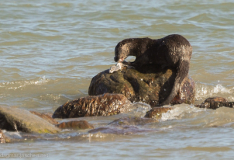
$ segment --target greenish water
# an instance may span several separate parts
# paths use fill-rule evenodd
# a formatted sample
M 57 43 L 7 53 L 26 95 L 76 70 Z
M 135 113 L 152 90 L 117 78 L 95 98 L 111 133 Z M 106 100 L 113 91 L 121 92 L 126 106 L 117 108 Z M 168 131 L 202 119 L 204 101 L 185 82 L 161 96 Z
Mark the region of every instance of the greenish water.
M 193 53 L 191 61 L 189 74 L 196 82 L 196 104 L 209 97 L 216 96 L 226 97 L 229 101 L 234 101 L 234 13 L 234 1 L 214 0 L 198 1 L 176 0 L 155 1 L 151 0 L 141 1 L 117 1 L 91 0 L 85 1 L 75 0 L 36 0 L 32 1 L 22 0 L 14 0 L 6 1 L 0 0 L 0 66 L 0 105 L 17 106 L 21 108 L 43 112 L 52 112 L 60 105 L 72 99 L 87 95 L 89 85 L 92 77 L 115 64 L 114 59 L 114 48 L 118 42 L 126 38 L 147 37 L 158 39 L 173 33 L 181 34 L 188 39 L 193 47 Z M 216 111 L 201 110 L 190 106 L 179 105 L 173 113 L 168 113 L 160 123 L 155 123 L 137 127 L 137 131 L 130 129 L 119 128 L 122 132 L 118 134 L 102 133 L 88 134 L 86 130 L 81 133 L 77 131 L 60 133 L 57 140 L 44 137 L 41 141 L 1 145 L 1 154 L 12 154 L 16 153 L 27 154 L 44 154 L 50 159 L 67 159 L 67 157 L 87 159 L 155 159 L 159 158 L 172 159 L 231 159 L 233 155 L 233 128 L 234 116 L 232 109 L 221 108 Z M 95 117 L 86 119 L 96 127 L 105 126 L 112 121 L 126 115 L 119 115 L 115 117 Z

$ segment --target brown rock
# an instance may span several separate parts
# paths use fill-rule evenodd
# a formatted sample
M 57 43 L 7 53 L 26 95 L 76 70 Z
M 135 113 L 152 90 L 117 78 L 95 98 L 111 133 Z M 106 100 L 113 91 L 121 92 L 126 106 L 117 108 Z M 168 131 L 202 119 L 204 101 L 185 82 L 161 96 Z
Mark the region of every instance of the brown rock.
M 191 77 L 188 77 L 186 78 L 182 81 L 181 86 L 177 95 L 171 102 L 171 104 L 180 104 L 184 103 L 189 104 L 193 104 L 195 100 L 195 83 Z
M 59 123 L 54 119 L 53 119 L 51 115 L 47 113 L 41 113 L 33 111 L 30 111 L 31 113 L 40 117 L 46 120 L 50 123 L 54 125 L 57 125 Z
M 143 67 L 134 69 L 123 69 L 122 71 L 118 71 L 113 73 L 109 73 L 109 69 L 100 73 L 93 78 L 89 87 L 89 95 L 97 95 L 107 93 L 119 93 L 124 95 L 132 102 L 144 102 L 153 106 L 157 106 L 166 99 L 169 95 L 173 86 L 175 79 L 176 71 L 168 68 L 161 69 L 161 67 L 159 66 L 152 65 L 148 65 Z M 186 77 L 182 83 L 180 90 L 178 94 L 171 102 L 172 104 L 185 103 L 189 104 L 194 103 L 195 91 L 195 85 L 194 81 L 190 78 Z
M 75 121 L 63 122 L 57 125 L 55 125 L 61 129 L 92 129 L 94 128 L 93 125 L 89 124 L 87 121 L 83 120 L 77 120 L 79 121 Z
M 159 119 L 162 117 L 162 113 L 166 113 L 167 111 L 173 109 L 169 107 L 153 107 L 151 110 L 146 113 L 145 117 L 148 118 L 153 118 L 158 120 Z
M 228 102 L 225 98 L 219 97 L 210 97 L 212 98 L 208 98 L 200 105 L 196 105 L 196 107 L 203 108 L 216 109 L 223 106 L 233 108 L 234 104 L 234 102 Z
M 118 114 L 123 112 L 125 107 L 131 103 L 124 95 L 120 94 L 111 94 L 107 93 L 107 94 L 96 96 L 90 96 L 79 98 L 79 99 L 68 102 L 58 108 L 57 109 L 54 113 L 52 117 L 55 118 L 71 118 L 89 116 L 108 116 Z
M 234 102 L 225 102 L 222 104 L 226 107 L 233 108 L 234 106 Z

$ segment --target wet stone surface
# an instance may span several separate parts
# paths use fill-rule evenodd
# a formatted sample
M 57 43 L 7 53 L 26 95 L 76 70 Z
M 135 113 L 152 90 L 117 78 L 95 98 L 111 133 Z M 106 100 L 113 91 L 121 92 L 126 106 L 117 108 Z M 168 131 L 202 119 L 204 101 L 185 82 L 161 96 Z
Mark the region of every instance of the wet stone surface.
M 165 113 L 173 108 L 167 107 L 153 107 L 151 110 L 146 113 L 145 117 L 148 118 L 153 118 L 157 120 L 161 118 L 163 113 Z
M 76 130 L 81 129 L 92 129 L 94 128 L 93 125 L 89 124 L 87 121 L 83 120 L 77 120 L 75 121 L 63 122 L 57 125 L 55 125 L 61 129 L 78 129 Z
M 161 66 L 149 65 L 140 68 L 132 69 L 124 68 L 123 70 L 117 71 L 113 73 L 109 73 L 109 70 L 106 70 L 100 73 L 93 77 L 89 87 L 89 95 L 97 95 L 107 93 L 119 93 L 124 95 L 132 102 L 143 102 L 149 104 L 152 106 L 156 106 L 165 100 L 169 95 L 173 86 L 175 79 L 175 70 L 168 68 L 164 68 L 163 70 Z M 185 103 L 190 104 L 194 103 L 195 95 L 195 83 L 190 77 L 186 77 L 182 83 L 177 95 L 171 102 L 171 104 L 178 104 Z
M 210 97 L 212 98 L 207 98 L 203 103 L 199 105 L 194 105 L 197 107 L 201 108 L 216 109 L 220 107 L 228 107 L 233 108 L 234 106 L 234 102 L 228 102 L 225 98 L 221 97 Z
M 23 109 L 11 107 L 6 107 L 0 106 L 0 129 L 4 129 L 10 131 L 19 131 L 31 133 L 57 133 L 61 130 L 47 121 L 43 119 L 36 115 L 35 115 L 28 111 Z
M 50 123 L 54 125 L 57 125 L 59 123 L 54 119 L 53 119 L 51 114 L 47 113 L 41 113 L 33 111 L 30 111 L 31 113 L 40 117 L 44 119 Z
M 72 118 L 90 116 L 108 116 L 123 113 L 127 106 L 131 104 L 131 103 L 124 95 L 120 94 L 111 94 L 107 93 L 102 95 L 96 96 L 90 96 L 79 98 L 75 100 L 71 101 L 68 102 L 56 109 L 52 117 L 55 118 Z

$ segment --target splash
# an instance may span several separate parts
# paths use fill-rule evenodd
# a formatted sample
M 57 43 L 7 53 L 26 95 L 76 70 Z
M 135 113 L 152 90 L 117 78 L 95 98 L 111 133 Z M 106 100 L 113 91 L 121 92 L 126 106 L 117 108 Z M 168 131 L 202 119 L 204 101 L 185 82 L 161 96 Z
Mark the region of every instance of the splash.
M 224 87 L 220 84 L 218 84 L 214 87 L 213 92 L 216 93 L 231 93 L 231 90 Z
M 192 105 L 182 104 L 178 105 L 176 105 L 173 109 L 166 112 L 167 113 L 162 113 L 161 121 L 164 121 L 176 119 L 181 119 L 183 116 L 183 118 L 188 114 L 200 112 L 205 110 L 207 109 L 204 109 L 198 108 Z
M 17 126 L 15 122 L 13 122 L 14 126 L 14 128 L 16 131 L 17 133 L 18 131 L 18 130 Z
M 133 103 L 132 103 L 129 105 L 127 109 L 128 109 L 127 112 L 125 111 L 126 114 L 130 116 L 143 117 L 145 116 L 146 112 L 150 110 L 151 108 L 152 107 L 148 104 L 140 102 L 135 102 Z
M 210 86 L 202 84 L 197 84 L 196 89 L 196 94 L 195 99 L 198 100 L 204 100 L 204 98 L 206 98 L 215 96 L 219 96 L 223 97 L 221 96 L 228 97 L 229 95 L 229 99 L 230 99 L 234 98 L 234 97 L 230 96 L 234 91 L 234 88 L 230 88 L 230 89 L 220 84 L 218 84 L 215 86 Z

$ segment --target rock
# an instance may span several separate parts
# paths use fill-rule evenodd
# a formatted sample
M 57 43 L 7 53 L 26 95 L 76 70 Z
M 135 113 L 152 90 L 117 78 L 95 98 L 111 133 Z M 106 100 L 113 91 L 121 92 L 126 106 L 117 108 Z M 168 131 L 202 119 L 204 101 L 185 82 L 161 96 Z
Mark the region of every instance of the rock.
M 133 134 L 147 132 L 151 132 L 155 130 L 151 129 L 147 129 L 140 127 L 136 126 L 132 126 L 133 125 L 129 126 L 124 126 L 116 127 L 108 126 L 100 127 L 93 129 L 87 132 L 90 133 L 91 133 L 90 137 L 94 136 L 92 134 L 98 133 L 97 134 L 101 133 L 108 134 L 122 134 L 124 135 Z
M 55 118 L 72 118 L 90 116 L 108 116 L 118 114 L 124 112 L 127 106 L 131 104 L 131 103 L 124 95 L 120 94 L 111 94 L 107 93 L 107 94 L 96 96 L 90 96 L 79 98 L 75 100 L 66 103 L 58 108 L 57 108 L 52 117 Z
M 93 125 L 89 124 L 87 121 L 83 120 L 79 120 L 75 121 L 63 122 L 57 125 L 55 125 L 61 129 L 92 129 L 94 128 Z
M 173 86 L 175 79 L 175 71 L 168 68 L 161 69 L 161 67 L 159 66 L 152 65 L 148 65 L 143 67 L 134 69 L 128 69 L 124 68 L 123 70 L 114 72 L 115 73 L 109 73 L 109 70 L 106 70 L 100 73 L 93 77 L 89 87 L 89 95 L 98 95 L 106 93 L 119 93 L 124 95 L 132 102 L 144 102 L 153 106 L 157 106 L 166 99 L 169 95 Z M 182 83 L 179 92 L 175 98 L 171 102 L 171 104 L 176 104 L 185 103 L 189 104 L 194 103 L 195 95 L 195 83 L 190 77 L 186 77 Z
M 5 137 L 1 129 L 0 131 L 0 143 L 6 143 Z
M 225 98 L 221 97 L 210 97 L 212 98 L 208 98 L 200 105 L 195 105 L 196 107 L 203 108 L 216 109 L 223 106 L 233 108 L 234 104 L 234 102 L 228 102 Z
M 150 129 L 147 129 L 141 126 L 143 126 L 147 124 L 157 122 L 155 119 L 149 118 L 144 118 L 133 116 L 128 116 L 130 117 L 126 117 L 120 118 L 111 122 L 106 126 L 98 127 L 87 132 L 90 133 L 99 133 L 116 134 L 132 134 L 144 132 L 150 132 L 154 130 Z
M 180 104 L 184 103 L 189 104 L 193 104 L 195 100 L 195 83 L 191 77 L 188 77 L 186 78 L 182 81 L 181 86 L 178 93 L 171 102 L 171 104 Z
M 57 133 L 61 130 L 47 121 L 29 112 L 29 111 L 17 108 L 10 107 L 6 107 L 0 106 L 0 129 L 5 129 L 11 131 L 19 131 L 33 133 Z
M 221 103 L 226 107 L 233 108 L 234 106 L 234 102 L 224 102 L 226 103 Z
M 153 107 L 151 110 L 146 113 L 145 117 L 148 118 L 153 118 L 158 120 L 159 119 L 162 117 L 162 113 L 166 113 L 167 111 L 173 109 L 169 107 Z
M 51 117 L 53 116 L 48 113 L 41 113 L 33 111 L 30 111 L 31 113 L 40 117 L 44 119 L 50 123 L 54 125 L 57 125 L 59 123 L 54 119 Z
M 148 118 L 134 117 L 123 117 L 125 118 L 120 118 L 116 120 L 115 120 L 107 125 L 111 125 L 114 126 L 127 125 L 143 125 L 149 123 L 155 122 L 155 120 L 153 119 Z

